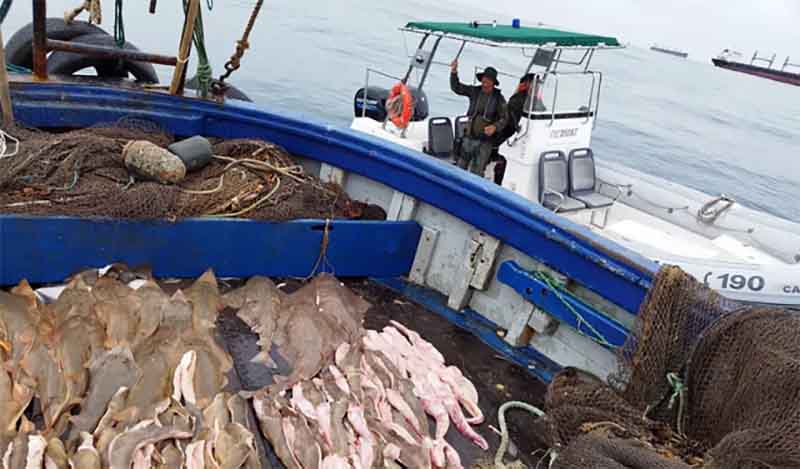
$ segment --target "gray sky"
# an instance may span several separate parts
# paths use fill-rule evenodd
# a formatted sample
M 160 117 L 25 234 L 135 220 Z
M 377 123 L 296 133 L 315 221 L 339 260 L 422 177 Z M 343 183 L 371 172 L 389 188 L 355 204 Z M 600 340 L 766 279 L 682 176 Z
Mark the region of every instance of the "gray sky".
M 515 17 L 591 33 L 615 35 L 624 41 L 645 47 L 656 43 L 689 51 L 692 59 L 706 61 L 725 48 L 732 48 L 750 56 L 757 48 L 761 55 L 777 53 L 780 66 L 787 55 L 791 55 L 794 62 L 800 62 L 800 0 L 672 0 L 657 2 L 650 0 L 562 0 L 555 2 L 528 0 L 450 0 L 451 3 L 471 5 L 477 12 L 495 9 L 493 16 L 475 19 L 495 19 L 506 22 Z

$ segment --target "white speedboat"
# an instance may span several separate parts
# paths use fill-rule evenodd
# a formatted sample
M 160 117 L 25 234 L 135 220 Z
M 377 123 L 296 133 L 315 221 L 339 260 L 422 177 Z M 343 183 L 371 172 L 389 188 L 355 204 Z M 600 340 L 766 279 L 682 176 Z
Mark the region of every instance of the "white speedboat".
M 415 105 L 407 126 L 398 127 L 383 109 L 391 91 L 375 86 L 376 77 L 392 77 L 369 68 L 365 87 L 357 93 L 352 128 L 442 159 L 449 159 L 454 143 L 463 133 L 467 116 L 439 116 L 423 90 L 442 40 L 461 42 L 460 56 L 467 44 L 519 50 L 527 65 L 517 70 L 500 70 L 506 75 L 534 73 L 536 83 L 530 90 L 518 132 L 498 149 L 508 162 L 502 186 L 550 210 L 659 263 L 675 264 L 730 298 L 750 302 L 790 305 L 800 305 L 800 225 L 741 205 L 729 196 L 707 194 L 603 160 L 603 155 L 592 152 L 591 141 L 601 104 L 602 73 L 589 68 L 596 51 L 621 48 L 616 38 L 546 29 L 475 23 L 444 23 L 414 22 L 400 29 L 423 36 L 401 83 L 408 86 Z M 545 106 L 533 108 L 533 95 L 540 96 Z M 564 93 L 565 85 L 582 93 L 576 97 Z M 422 70 L 416 83 L 412 83 L 414 69 Z

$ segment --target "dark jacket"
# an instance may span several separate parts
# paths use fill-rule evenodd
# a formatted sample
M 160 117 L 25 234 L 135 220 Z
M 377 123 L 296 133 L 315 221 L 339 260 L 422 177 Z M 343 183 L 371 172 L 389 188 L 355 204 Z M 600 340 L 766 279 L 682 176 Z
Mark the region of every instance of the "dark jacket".
M 508 101 L 507 107 L 508 117 L 508 122 L 505 128 L 497 134 L 498 136 L 496 140 L 497 145 L 502 144 L 516 133 L 519 129 L 519 124 L 522 117 L 529 110 L 525 108 L 528 95 L 528 91 L 522 92 L 516 91 Z M 542 102 L 537 98 L 534 103 L 534 111 L 539 112 L 546 110 Z
M 490 125 L 495 125 L 499 134 L 507 125 L 508 119 L 505 99 L 499 89 L 495 88 L 492 93 L 488 95 L 482 92 L 481 86 L 469 86 L 460 82 L 456 73 L 451 73 L 450 80 L 451 89 L 455 94 L 467 97 L 469 98 L 469 106 L 467 114 L 470 120 L 466 130 L 466 135 L 475 138 L 488 139 L 483 132 L 484 128 Z
M 525 101 L 527 96 L 527 92 L 517 92 L 512 95 L 507 104 L 508 122 L 506 126 L 497 135 L 497 144 L 499 145 L 503 143 L 516 133 L 518 129 L 519 123 L 523 114 Z

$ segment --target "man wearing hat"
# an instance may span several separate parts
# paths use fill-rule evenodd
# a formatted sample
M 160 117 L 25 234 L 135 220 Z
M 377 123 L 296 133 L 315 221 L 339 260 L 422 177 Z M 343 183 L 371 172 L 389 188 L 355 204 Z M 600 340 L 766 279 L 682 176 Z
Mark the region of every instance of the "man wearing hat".
M 477 86 L 469 86 L 460 82 L 458 76 L 458 61 L 454 60 L 451 66 L 450 86 L 454 93 L 469 98 L 469 106 L 467 114 L 469 119 L 461 145 L 456 156 L 458 166 L 482 177 L 487 165 L 493 149 L 496 134 L 504 129 L 508 120 L 505 98 L 497 87 L 499 83 L 497 70 L 492 67 L 487 67 L 482 73 L 478 73 L 477 77 L 481 84 Z

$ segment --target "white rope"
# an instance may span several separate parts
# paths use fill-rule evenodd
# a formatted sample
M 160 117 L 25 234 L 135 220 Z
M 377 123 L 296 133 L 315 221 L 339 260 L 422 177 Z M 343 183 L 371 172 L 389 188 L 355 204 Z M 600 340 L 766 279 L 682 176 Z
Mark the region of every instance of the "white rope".
M 0 130 L 0 159 L 12 157 L 18 154 L 20 141 L 18 139 L 2 130 Z M 13 150 L 9 150 L 9 140 L 13 145 Z

